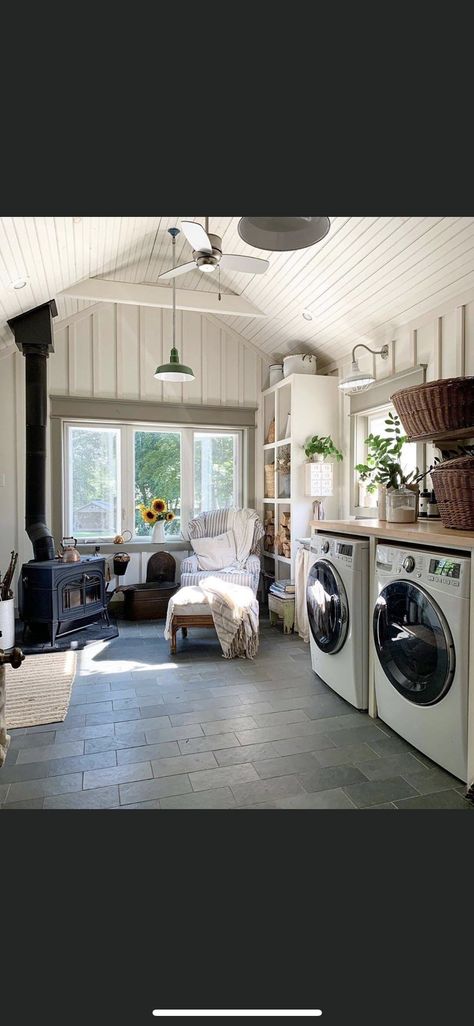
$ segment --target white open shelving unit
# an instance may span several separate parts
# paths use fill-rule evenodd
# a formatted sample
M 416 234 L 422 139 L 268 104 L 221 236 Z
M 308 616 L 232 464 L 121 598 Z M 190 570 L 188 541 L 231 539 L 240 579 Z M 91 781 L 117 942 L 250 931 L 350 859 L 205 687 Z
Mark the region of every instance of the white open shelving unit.
M 279 554 L 274 546 L 272 551 L 264 550 L 263 569 L 275 574 L 276 579 L 294 577 L 296 549 L 296 539 L 310 535 L 309 523 L 312 518 L 312 498 L 305 495 L 304 466 L 306 462 L 303 445 L 311 435 L 331 435 L 335 444 L 339 445 L 339 396 L 336 377 L 325 375 L 293 374 L 263 391 L 260 410 L 263 441 L 263 459 L 257 460 L 260 467 L 257 497 L 260 515 L 265 519 L 265 511 L 271 509 L 274 514 L 276 537 L 282 512 L 291 512 L 290 546 L 291 552 L 289 557 Z M 339 483 L 338 464 L 334 465 L 334 495 L 325 500 L 326 517 L 337 518 L 339 511 Z M 291 468 L 289 475 L 280 474 L 276 462 L 279 451 L 284 446 L 289 446 Z M 265 467 L 274 463 L 273 484 L 273 496 L 265 490 L 266 475 Z M 275 442 L 265 442 L 272 420 L 275 420 Z

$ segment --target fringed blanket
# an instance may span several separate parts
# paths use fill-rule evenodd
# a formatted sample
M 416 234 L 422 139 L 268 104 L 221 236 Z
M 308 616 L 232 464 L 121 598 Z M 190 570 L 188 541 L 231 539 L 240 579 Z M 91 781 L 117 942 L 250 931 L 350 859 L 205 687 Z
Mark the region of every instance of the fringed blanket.
M 259 607 L 258 602 L 251 588 L 245 586 L 233 584 L 215 577 L 207 577 L 197 585 L 181 589 L 169 602 L 164 637 L 169 639 L 171 635 L 171 622 L 174 608 L 189 605 L 206 604 L 212 616 L 224 657 L 229 659 L 237 657 L 252 659 L 258 651 L 259 639 Z

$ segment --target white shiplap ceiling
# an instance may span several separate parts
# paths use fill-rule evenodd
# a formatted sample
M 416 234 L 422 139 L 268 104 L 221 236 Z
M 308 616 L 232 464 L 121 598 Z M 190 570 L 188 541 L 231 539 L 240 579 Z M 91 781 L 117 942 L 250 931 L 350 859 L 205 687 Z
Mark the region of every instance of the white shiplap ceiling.
M 242 294 L 269 315 L 265 318 L 224 317 L 229 325 L 268 356 L 281 356 L 291 351 L 314 350 L 325 363 L 345 357 L 356 342 L 375 340 L 428 308 L 474 287 L 474 217 L 332 217 L 330 232 L 317 246 L 291 253 L 269 253 L 249 248 L 237 234 L 238 217 L 210 218 L 210 231 L 222 237 L 224 252 L 267 256 L 271 265 L 266 275 L 221 274 L 221 291 Z M 119 281 L 155 283 L 160 273 L 172 265 L 171 248 L 167 228 L 180 224 L 181 217 L 6 217 L 0 218 L 0 356 L 12 348 L 12 339 L 5 320 L 51 298 L 57 298 L 59 318 L 69 317 L 91 304 L 58 294 L 85 277 L 101 277 Z M 204 275 L 196 270 L 179 279 L 179 288 L 217 291 L 217 276 Z M 175 245 L 178 264 L 191 260 L 190 247 L 182 234 Z M 28 286 L 18 291 L 9 288 L 10 281 L 27 276 Z M 312 312 L 312 322 L 302 318 L 303 309 Z

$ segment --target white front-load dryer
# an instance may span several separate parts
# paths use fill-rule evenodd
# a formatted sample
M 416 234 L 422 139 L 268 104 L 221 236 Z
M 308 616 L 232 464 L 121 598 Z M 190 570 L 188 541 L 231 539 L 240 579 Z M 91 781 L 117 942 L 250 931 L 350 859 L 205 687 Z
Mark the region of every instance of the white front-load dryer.
M 368 702 L 368 541 L 347 537 L 324 535 L 317 533 L 311 540 L 311 549 L 314 560 L 310 566 L 307 582 L 307 607 L 310 632 L 310 644 L 312 668 L 322 680 L 343 698 L 358 709 L 367 709 Z
M 432 760 L 463 781 L 467 782 L 467 738 L 470 558 L 446 553 L 403 548 L 389 544 L 377 546 L 376 570 L 378 595 L 373 616 L 373 637 L 375 648 L 375 685 L 378 714 L 385 723 Z

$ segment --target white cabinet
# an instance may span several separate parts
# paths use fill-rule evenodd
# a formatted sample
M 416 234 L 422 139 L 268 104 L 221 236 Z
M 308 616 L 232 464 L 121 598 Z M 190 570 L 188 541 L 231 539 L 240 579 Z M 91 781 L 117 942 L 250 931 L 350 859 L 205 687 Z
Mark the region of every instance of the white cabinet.
M 310 536 L 309 522 L 312 518 L 312 498 L 305 494 L 305 457 L 303 445 L 312 435 L 330 436 L 339 448 L 339 395 L 336 376 L 323 375 L 293 374 L 261 393 L 260 422 L 263 451 L 257 454 L 257 503 L 263 522 L 273 515 L 275 540 L 272 544 L 271 531 L 267 531 L 263 565 L 267 571 L 274 572 L 277 579 L 293 577 L 296 551 L 296 538 Z M 333 469 L 333 495 L 323 500 L 327 519 L 335 519 L 339 514 L 339 465 L 335 463 Z M 290 468 L 288 474 L 278 468 L 278 460 L 286 454 L 289 458 Z M 267 441 L 272 424 L 274 424 L 274 441 Z

